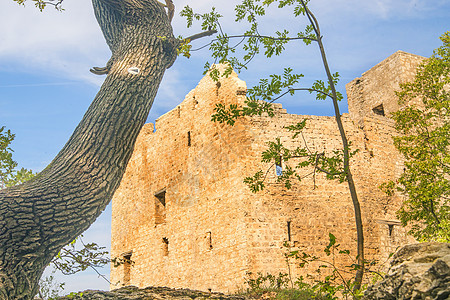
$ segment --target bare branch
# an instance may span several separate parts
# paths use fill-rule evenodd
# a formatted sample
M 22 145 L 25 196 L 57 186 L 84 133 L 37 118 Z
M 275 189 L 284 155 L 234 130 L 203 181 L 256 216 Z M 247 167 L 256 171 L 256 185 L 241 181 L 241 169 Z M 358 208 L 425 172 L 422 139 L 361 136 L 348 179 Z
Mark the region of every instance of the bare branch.
M 198 39 L 208 36 L 210 36 L 217 33 L 217 30 L 208 30 L 188 37 L 182 40 L 184 42 L 192 41 Z
M 174 16 L 175 8 L 175 7 L 172 0 L 165 0 L 167 9 L 169 10 L 167 12 L 169 20 L 171 22 Z
M 51 5 L 55 7 L 55 9 L 61 10 L 61 5 L 64 0 L 57 0 L 59 1 L 54 0 L 49 0 L 51 1 L 41 1 L 42 4 L 47 5 Z M 56 3 L 54 2 L 56 1 Z
M 108 74 L 110 69 L 108 68 L 110 67 L 94 67 L 90 69 L 90 72 L 97 75 L 104 75 Z

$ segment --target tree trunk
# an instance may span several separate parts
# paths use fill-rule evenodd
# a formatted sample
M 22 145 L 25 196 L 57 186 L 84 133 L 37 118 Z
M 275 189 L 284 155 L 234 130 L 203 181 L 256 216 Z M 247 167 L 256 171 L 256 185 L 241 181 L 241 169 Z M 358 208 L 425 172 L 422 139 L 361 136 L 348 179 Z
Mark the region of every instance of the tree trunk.
M 343 165 L 354 209 L 355 219 L 355 223 L 357 231 L 357 266 L 354 283 L 353 292 L 360 290 L 365 270 L 364 243 L 364 236 L 361 210 L 359 201 L 350 167 L 350 161 L 349 144 L 342 121 L 339 107 L 337 94 L 332 74 L 329 67 L 327 60 L 324 46 L 322 41 L 322 37 L 317 20 L 310 10 L 309 10 L 304 1 L 301 1 L 303 7 L 309 20 L 315 31 L 320 52 L 325 70 L 332 93 L 332 100 L 336 122 L 338 127 L 341 138 L 343 149 Z
M 147 117 L 165 70 L 175 62 L 178 42 L 173 36 L 171 26 L 163 7 L 155 0 L 93 0 L 95 13 L 106 40 L 112 52 L 111 60 L 107 64 L 108 75 L 96 97 L 68 142 L 47 168 L 30 181 L 22 185 L 0 191 L 0 299 L 32 299 L 37 292 L 39 279 L 51 259 L 67 244 L 89 227 L 106 207 L 119 184 L 133 150 L 136 138 Z M 133 66 L 139 70 L 138 75 L 128 71 Z

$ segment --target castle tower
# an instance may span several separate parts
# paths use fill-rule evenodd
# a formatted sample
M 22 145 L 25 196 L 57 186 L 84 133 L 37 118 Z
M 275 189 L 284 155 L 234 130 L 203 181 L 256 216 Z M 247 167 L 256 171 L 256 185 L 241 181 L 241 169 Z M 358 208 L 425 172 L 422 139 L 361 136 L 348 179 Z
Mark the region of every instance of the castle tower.
M 277 181 L 278 175 L 274 163 L 262 163 L 260 158 L 268 143 L 279 138 L 287 148 L 306 147 L 312 152 L 329 153 L 342 147 L 334 117 L 294 115 L 286 112 L 279 103 L 274 105 L 275 117 L 257 116 L 239 119 L 234 126 L 211 122 L 216 103 L 244 105 L 246 84 L 234 73 L 216 83 L 207 76 L 189 93 L 181 104 L 157 120 L 155 125 L 149 123 L 143 127 L 121 184 L 113 197 L 112 238 L 111 257 L 123 263 L 111 266 L 111 289 L 130 284 L 141 287 L 157 286 L 231 292 L 244 287 L 248 273 L 292 273 L 294 277 L 312 273 L 316 266 L 302 268 L 294 261 L 286 262 L 285 254 L 289 249 L 302 251 L 318 256 L 324 256 L 323 249 L 328 243 L 328 233 L 334 233 L 343 249 L 349 249 L 353 256 L 356 252 L 356 233 L 353 209 L 347 184 L 329 180 L 321 173 L 313 174 L 311 169 L 301 169 L 304 178 L 289 189 Z M 353 149 L 359 149 L 351 163 L 363 215 L 367 258 L 382 259 L 387 257 L 395 248 L 408 242 L 406 231 L 395 218 L 395 211 L 400 207 L 401 198 L 384 194 L 378 187 L 382 183 L 395 178 L 402 172 L 402 158 L 392 145 L 393 121 L 388 118 L 389 113 L 398 109 L 394 93 L 400 83 L 412 79 L 417 65 L 423 58 L 402 52 L 397 52 L 347 85 L 349 113 L 343 115 L 344 126 Z M 260 170 L 265 173 L 265 190 L 253 194 L 243 182 L 244 178 Z M 302 137 L 294 139 L 286 128 L 307 118 Z M 350 263 L 345 258 L 337 262 L 342 265 Z M 278 169 L 287 167 L 282 164 Z

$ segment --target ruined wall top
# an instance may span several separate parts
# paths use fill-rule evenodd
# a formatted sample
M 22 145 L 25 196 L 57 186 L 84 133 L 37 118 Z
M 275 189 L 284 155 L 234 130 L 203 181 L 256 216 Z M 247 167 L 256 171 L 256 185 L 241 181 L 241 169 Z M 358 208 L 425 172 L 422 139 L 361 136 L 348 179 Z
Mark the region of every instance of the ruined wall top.
M 413 80 L 416 73 L 417 67 L 427 58 L 402 51 L 398 51 L 387 58 L 346 85 L 349 115 L 354 122 L 361 125 L 365 117 L 388 116 L 399 109 L 398 99 L 394 92 L 399 90 L 400 84 Z M 245 81 L 239 79 L 237 73 L 233 72 L 227 77 L 220 77 L 218 81 L 214 81 L 209 75 L 203 77 L 196 88 L 190 91 L 182 102 L 177 107 L 158 118 L 155 125 L 155 129 L 170 127 L 173 120 L 185 114 L 194 115 L 204 114 L 210 116 L 213 112 L 217 103 L 223 103 L 226 107 L 230 104 L 244 105 L 247 88 Z M 282 108 L 282 104 L 274 104 L 275 114 L 281 113 L 286 115 L 286 110 Z M 225 70 L 226 65 L 215 65 L 222 74 Z M 146 132 L 153 131 L 152 125 L 147 124 Z
M 424 57 L 400 51 L 396 52 L 369 70 L 363 73 L 361 77 L 355 79 L 346 85 L 349 113 L 351 118 L 358 123 L 361 123 L 364 117 L 377 115 L 388 116 L 399 109 L 398 99 L 394 92 L 400 90 L 400 84 L 413 80 L 416 73 L 417 68 L 425 59 Z

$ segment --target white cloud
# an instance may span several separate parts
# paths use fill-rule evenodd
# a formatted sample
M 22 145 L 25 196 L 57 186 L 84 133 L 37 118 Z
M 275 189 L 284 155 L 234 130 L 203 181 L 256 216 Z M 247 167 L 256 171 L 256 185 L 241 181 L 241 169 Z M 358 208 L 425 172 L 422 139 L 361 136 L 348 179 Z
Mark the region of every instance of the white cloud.
M 402 19 L 409 18 L 428 18 L 430 15 L 438 13 L 443 7 L 448 7 L 448 1 L 444 0 L 394 0 L 396 1 L 388 0 L 313 0 L 310 5 L 311 9 L 320 17 L 319 21 L 324 24 L 338 18 L 348 18 L 364 20 L 368 21 L 375 20 Z
M 87 0 L 65 1 L 65 12 L 58 12 L 50 7 L 43 12 L 39 12 L 30 2 L 26 7 L 20 6 L 10 0 L 0 2 L 0 25 L 2 29 L 0 33 L 0 60 L 4 66 L 20 68 L 24 71 L 35 69 L 54 74 L 59 73 L 63 78 L 80 79 L 96 84 L 101 83 L 102 79 L 96 77 L 89 73 L 89 68 L 94 65 L 103 65 L 109 57 L 109 52 L 93 13 L 91 1 Z

